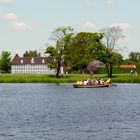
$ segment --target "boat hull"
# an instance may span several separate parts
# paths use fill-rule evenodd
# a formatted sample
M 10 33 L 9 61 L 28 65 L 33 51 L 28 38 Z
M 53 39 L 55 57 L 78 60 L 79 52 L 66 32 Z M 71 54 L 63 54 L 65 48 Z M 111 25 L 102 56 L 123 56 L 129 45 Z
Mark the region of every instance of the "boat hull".
M 73 87 L 76 88 L 96 88 L 109 87 L 110 85 L 111 84 L 99 85 L 85 85 L 73 84 Z

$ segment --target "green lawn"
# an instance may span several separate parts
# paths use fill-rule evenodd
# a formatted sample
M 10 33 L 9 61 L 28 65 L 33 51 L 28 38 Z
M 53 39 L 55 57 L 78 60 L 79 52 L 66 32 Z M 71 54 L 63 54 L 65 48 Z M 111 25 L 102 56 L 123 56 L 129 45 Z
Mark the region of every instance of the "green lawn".
M 78 80 L 83 80 L 88 78 L 99 79 L 103 78 L 102 79 L 106 80 L 109 78 L 106 75 L 102 74 L 97 74 L 92 76 L 85 74 L 71 74 L 61 75 L 60 78 L 56 78 L 55 75 L 43 75 L 23 74 L 2 74 L 0 77 L 0 83 L 72 83 L 77 81 Z M 111 77 L 111 82 L 114 83 L 140 83 L 140 75 L 136 76 L 133 76 L 129 74 L 114 74 L 112 79 Z

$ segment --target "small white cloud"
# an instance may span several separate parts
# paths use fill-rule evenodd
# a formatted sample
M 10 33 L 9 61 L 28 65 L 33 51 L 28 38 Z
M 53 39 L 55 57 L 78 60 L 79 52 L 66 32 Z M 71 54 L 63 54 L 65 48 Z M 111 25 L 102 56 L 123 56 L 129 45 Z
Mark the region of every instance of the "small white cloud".
M 113 24 L 109 27 L 118 27 L 122 29 L 126 30 L 131 28 L 130 24 L 126 23 L 116 23 L 118 24 Z
M 91 0 L 85 0 L 85 1 L 87 5 L 91 5 L 92 1 L 91 3 Z
M 19 30 L 32 30 L 32 26 L 30 26 L 22 22 L 13 22 L 11 25 L 12 28 Z
M 10 13 L 6 13 L 1 15 L 0 16 L 1 19 L 12 20 L 17 20 L 18 19 L 15 13 L 9 12 Z
M 87 29 L 92 29 L 96 27 L 95 24 L 94 24 L 90 22 L 86 22 L 86 23 L 82 25 L 82 28 Z
M 113 2 L 113 0 L 107 0 L 107 4 L 111 5 Z
M 0 0 L 0 4 L 10 4 L 15 0 Z

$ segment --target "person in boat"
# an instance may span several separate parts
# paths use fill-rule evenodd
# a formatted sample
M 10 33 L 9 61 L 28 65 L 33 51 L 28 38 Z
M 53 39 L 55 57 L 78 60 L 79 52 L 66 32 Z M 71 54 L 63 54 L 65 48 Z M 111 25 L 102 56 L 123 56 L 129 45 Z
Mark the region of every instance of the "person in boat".
M 110 79 L 108 79 L 108 80 L 103 83 L 105 84 L 110 84 Z
M 101 79 L 100 82 L 101 85 L 105 84 L 104 83 L 103 79 Z
M 98 80 L 98 85 L 102 85 L 103 83 L 102 79 Z
M 81 85 L 84 83 L 81 81 L 77 81 L 76 84 Z
M 91 79 L 87 79 L 87 85 L 91 85 L 92 84 L 92 80 Z
M 92 79 L 91 81 L 91 85 L 95 85 L 96 83 L 96 79 Z
M 76 84 L 81 85 L 100 85 L 109 84 L 110 83 L 110 79 L 106 80 L 108 81 L 103 81 L 103 79 L 98 80 L 94 79 L 90 80 L 92 79 L 86 79 L 88 80 L 78 81 L 77 80 Z
M 98 80 L 94 79 L 88 79 L 87 81 L 89 82 L 86 84 L 91 85 L 97 85 L 98 84 Z
M 84 80 L 83 83 L 85 85 L 89 84 L 88 83 L 88 80 Z
M 97 85 L 98 84 L 98 80 L 94 79 L 93 79 L 90 81 L 91 85 Z
M 100 80 L 98 80 L 98 85 L 100 85 Z

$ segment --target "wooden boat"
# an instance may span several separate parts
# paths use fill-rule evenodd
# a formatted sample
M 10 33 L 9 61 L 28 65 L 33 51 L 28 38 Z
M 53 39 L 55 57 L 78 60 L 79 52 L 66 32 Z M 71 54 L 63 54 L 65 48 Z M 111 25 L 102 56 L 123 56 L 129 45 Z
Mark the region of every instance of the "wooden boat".
M 98 84 L 90 85 L 86 85 L 82 84 L 82 85 L 75 83 L 73 85 L 74 88 L 95 88 L 108 87 L 111 85 L 109 84 Z

